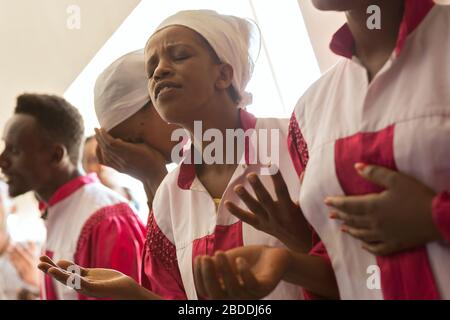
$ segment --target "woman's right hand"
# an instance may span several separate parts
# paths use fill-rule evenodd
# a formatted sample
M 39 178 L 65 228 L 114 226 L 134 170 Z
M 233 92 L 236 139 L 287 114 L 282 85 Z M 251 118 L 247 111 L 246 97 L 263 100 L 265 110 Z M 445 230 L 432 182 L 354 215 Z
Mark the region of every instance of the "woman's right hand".
M 108 298 L 117 300 L 144 299 L 158 299 L 158 297 L 138 284 L 134 279 L 118 271 L 110 269 L 94 268 L 83 268 L 71 262 L 64 260 L 58 261 L 58 263 L 53 262 L 48 256 L 41 256 L 40 259 L 39 269 L 59 282 L 74 289 L 80 294 L 91 297 L 98 298 Z

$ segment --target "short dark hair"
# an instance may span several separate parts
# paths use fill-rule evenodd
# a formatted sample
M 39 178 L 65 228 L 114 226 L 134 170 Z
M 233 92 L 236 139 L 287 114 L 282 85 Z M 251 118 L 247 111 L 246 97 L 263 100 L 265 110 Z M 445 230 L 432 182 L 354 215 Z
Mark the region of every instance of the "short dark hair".
M 17 104 L 15 110 L 15 114 L 25 114 L 34 117 L 42 128 L 48 133 L 51 140 L 61 143 L 66 147 L 71 161 L 73 164 L 77 165 L 80 159 L 80 151 L 84 133 L 84 124 L 83 119 L 77 108 L 72 105 L 63 98 L 55 95 L 37 94 L 23 94 L 17 97 Z

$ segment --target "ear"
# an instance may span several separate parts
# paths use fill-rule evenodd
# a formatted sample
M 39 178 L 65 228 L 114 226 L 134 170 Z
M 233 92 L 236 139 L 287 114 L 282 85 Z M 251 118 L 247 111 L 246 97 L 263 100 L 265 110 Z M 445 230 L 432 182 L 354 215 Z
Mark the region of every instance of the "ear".
M 54 164 L 58 164 L 62 162 L 68 154 L 65 146 L 61 144 L 56 144 L 52 147 L 51 152 L 51 162 Z
M 216 81 L 216 88 L 220 90 L 225 90 L 229 88 L 231 86 L 233 78 L 234 72 L 232 66 L 226 63 L 223 63 L 219 65 L 219 76 Z

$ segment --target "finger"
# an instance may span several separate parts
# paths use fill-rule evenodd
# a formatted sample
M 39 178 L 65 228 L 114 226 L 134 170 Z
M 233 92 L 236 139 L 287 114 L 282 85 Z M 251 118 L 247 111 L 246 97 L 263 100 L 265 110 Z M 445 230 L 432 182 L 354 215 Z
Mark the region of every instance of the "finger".
M 372 243 L 381 241 L 381 237 L 375 232 L 369 229 L 365 229 L 353 228 L 346 225 L 343 225 L 341 228 L 342 232 L 346 233 L 366 243 Z
M 376 206 L 380 196 L 379 194 L 366 194 L 368 195 L 354 196 L 344 196 L 328 197 L 323 201 L 326 205 L 349 215 L 366 215 L 370 213 L 372 209 Z
M 198 256 L 195 258 L 194 265 L 194 281 L 196 288 L 198 297 L 206 297 L 207 293 L 203 282 L 202 269 L 202 256 Z
M 245 259 L 239 256 L 236 260 L 236 264 L 239 275 L 242 279 L 243 285 L 249 292 L 258 292 L 258 289 L 259 285 L 257 280 L 254 275 L 251 271 L 249 266 Z
M 46 273 L 53 278 L 59 282 L 65 285 L 68 285 L 68 281 L 69 279 L 71 280 L 78 275 L 66 271 L 61 269 L 61 268 L 50 267 L 47 271 Z M 71 277 L 72 275 L 72 279 Z
M 95 128 L 95 138 L 99 146 L 100 144 L 102 147 L 106 147 L 106 143 L 103 138 L 101 134 L 101 132 L 99 128 Z
M 44 263 L 47 263 L 54 267 L 58 267 L 52 259 L 45 255 L 44 255 L 40 257 L 39 260 Z
M 231 267 L 228 259 L 226 255 L 222 252 L 218 252 L 215 256 L 217 263 L 218 271 L 222 276 L 226 292 L 231 299 L 235 299 L 240 298 L 243 296 L 242 288 L 234 272 Z
M 258 230 L 260 226 L 260 222 L 258 217 L 253 213 L 242 209 L 237 206 L 232 202 L 228 200 L 224 203 L 226 207 L 230 212 L 232 214 L 239 219 L 248 224 L 256 228 Z
M 265 187 L 260 180 L 257 174 L 255 173 L 250 173 L 247 177 L 255 193 L 257 198 L 262 205 L 267 211 L 272 212 L 274 206 L 274 202 L 271 196 Z
M 117 146 L 115 142 L 118 140 L 116 139 L 115 139 L 111 136 L 102 128 L 99 131 L 99 135 L 103 145 L 104 145 L 108 148 L 112 148 L 113 149 Z
M 34 244 L 29 244 L 29 243 L 22 247 L 23 251 L 23 253 L 27 256 L 29 260 L 34 260 L 36 257 L 35 247 Z
M 362 216 L 350 215 L 344 212 L 336 211 L 334 211 L 330 213 L 330 219 L 336 220 L 340 220 L 344 224 L 350 227 L 357 228 L 368 228 L 370 225 L 365 216 Z
M 100 145 L 97 145 L 96 150 L 96 155 L 99 163 L 104 165 L 105 164 L 104 161 L 103 153 L 101 148 Z
M 262 218 L 267 218 L 267 213 L 266 211 L 256 199 L 248 193 L 248 191 L 241 185 L 239 185 L 234 188 L 235 192 L 246 205 L 252 212 L 253 213 Z
M 388 169 L 384 167 L 373 165 L 369 165 L 362 163 L 356 163 L 355 168 L 359 175 L 360 175 L 367 180 L 382 187 L 389 189 L 395 186 L 396 182 L 398 179 L 400 174 L 398 172 Z
M 207 291 L 207 296 L 213 299 L 225 299 L 226 295 L 224 291 L 221 286 L 217 272 L 213 261 L 211 257 L 204 257 L 203 260 L 202 268 L 203 280 L 205 285 L 206 293 Z
M 56 264 L 56 265 L 67 272 L 70 267 L 70 270 L 79 270 L 79 274 L 82 276 L 85 276 L 88 270 L 78 265 L 73 262 L 66 260 L 59 260 Z
M 287 186 L 280 170 L 278 170 L 275 174 L 271 176 L 274 186 L 276 194 L 278 201 L 281 201 L 285 203 L 289 203 L 292 202 Z
M 101 137 L 102 141 L 107 147 L 108 148 L 117 152 L 121 151 L 124 145 L 125 144 L 123 140 L 114 138 L 104 129 L 102 127 L 99 132 L 99 133 Z
M 119 169 L 123 167 L 125 165 L 125 161 L 119 156 L 112 151 L 110 149 L 109 151 L 105 151 L 103 155 L 104 163 L 107 166 L 115 169 Z
M 38 264 L 38 269 L 45 273 L 47 273 L 50 268 L 54 268 L 54 266 L 46 262 L 42 262 Z
M 96 137 L 97 142 L 97 146 L 101 149 L 103 153 L 110 151 L 111 151 L 111 149 L 110 144 L 108 144 L 103 136 L 103 135 L 100 130 L 97 129 L 95 137 Z
M 32 262 L 33 258 L 33 257 L 29 250 L 25 247 L 21 246 L 17 246 L 15 251 L 17 255 L 21 258 L 30 262 Z

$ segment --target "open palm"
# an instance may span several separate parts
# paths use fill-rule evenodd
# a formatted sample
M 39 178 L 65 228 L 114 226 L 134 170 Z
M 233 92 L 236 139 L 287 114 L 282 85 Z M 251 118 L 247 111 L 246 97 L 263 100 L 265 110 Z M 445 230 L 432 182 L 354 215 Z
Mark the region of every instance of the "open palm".
M 286 249 L 278 248 L 271 248 L 263 246 L 246 246 L 237 248 L 224 252 L 217 252 L 214 257 L 204 256 L 197 257 L 194 267 L 196 287 L 198 291 L 199 295 L 215 299 L 260 299 L 271 293 L 282 279 L 283 276 L 290 259 L 290 255 Z
M 41 263 L 38 266 L 39 269 L 56 280 L 65 285 L 71 287 L 79 293 L 90 297 L 99 298 L 124 299 L 139 299 L 139 286 L 134 279 L 116 270 L 99 268 L 83 268 L 69 261 L 62 260 L 55 264 L 47 255 L 40 258 Z

